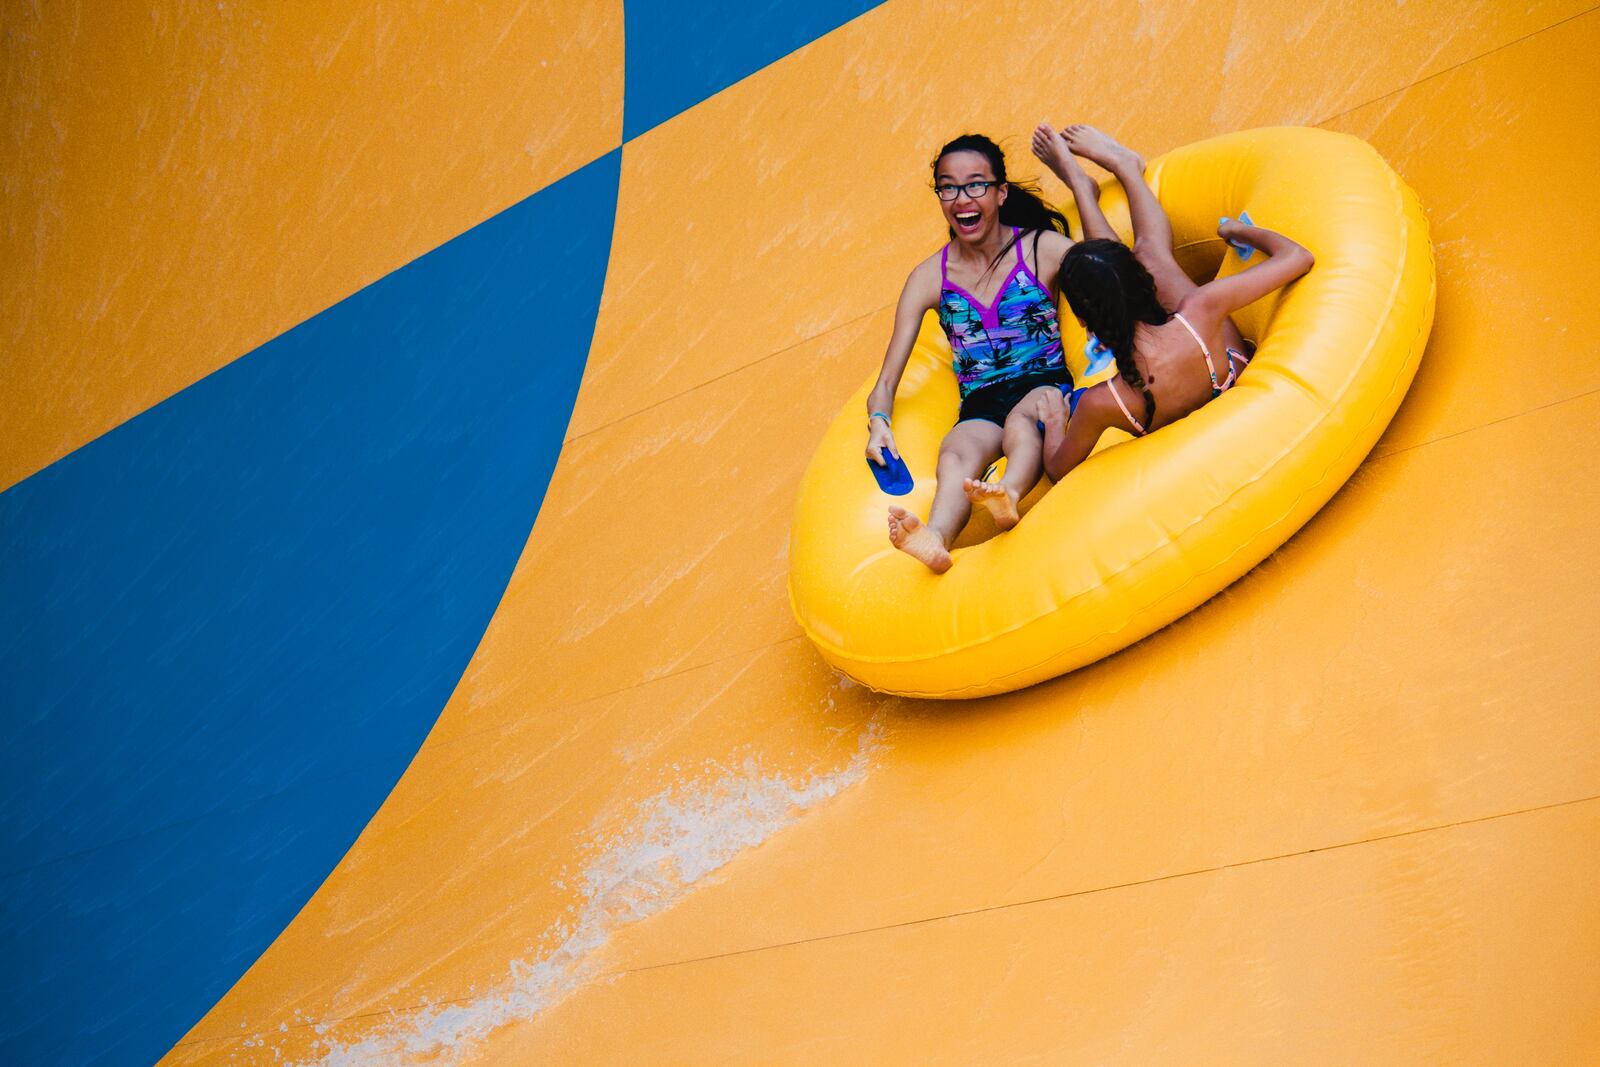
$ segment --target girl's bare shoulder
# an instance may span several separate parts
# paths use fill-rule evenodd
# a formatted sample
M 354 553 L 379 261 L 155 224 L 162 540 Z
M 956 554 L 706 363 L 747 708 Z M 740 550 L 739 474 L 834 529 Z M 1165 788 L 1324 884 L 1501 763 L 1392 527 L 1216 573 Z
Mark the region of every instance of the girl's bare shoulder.
M 1112 393 L 1118 379 L 1112 378 L 1087 388 L 1080 397 L 1072 413 L 1071 421 L 1078 424 L 1082 432 L 1090 433 L 1096 438 L 1106 429 L 1124 423 L 1121 409 Z
M 1052 229 L 1037 231 L 1037 246 L 1042 261 L 1046 256 L 1055 257 L 1058 261 L 1075 243 L 1071 238 Z
M 1024 237 L 1026 249 L 1034 259 L 1032 266 L 1040 281 L 1048 286 L 1052 286 L 1067 252 L 1075 243 L 1071 238 L 1053 230 L 1041 230 Z
M 907 278 L 904 290 L 906 294 L 914 295 L 930 305 L 937 302 L 942 283 L 941 256 L 936 252 L 913 267 Z

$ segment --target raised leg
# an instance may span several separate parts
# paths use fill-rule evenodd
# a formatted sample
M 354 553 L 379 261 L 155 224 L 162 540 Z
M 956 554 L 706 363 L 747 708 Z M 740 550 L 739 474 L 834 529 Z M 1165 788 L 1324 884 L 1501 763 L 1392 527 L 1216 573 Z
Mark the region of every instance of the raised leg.
M 1082 168 L 1075 158 L 1063 134 L 1043 122 L 1034 130 L 1031 146 L 1034 153 L 1071 191 L 1077 208 L 1085 240 L 1099 239 L 1118 240 L 1115 232 L 1104 215 L 1099 203 L 1099 186 Z
M 1184 297 L 1199 287 L 1176 262 L 1174 235 L 1165 211 L 1144 178 L 1145 163 L 1142 157 L 1095 127 L 1077 124 L 1066 127 L 1062 132 L 1071 150 L 1108 170 L 1122 185 L 1128 198 L 1135 239 L 1132 251 L 1155 281 L 1157 299 L 1168 312 L 1175 310 Z M 1230 317 L 1223 322 L 1224 341 L 1231 346 L 1243 348 L 1242 335 Z

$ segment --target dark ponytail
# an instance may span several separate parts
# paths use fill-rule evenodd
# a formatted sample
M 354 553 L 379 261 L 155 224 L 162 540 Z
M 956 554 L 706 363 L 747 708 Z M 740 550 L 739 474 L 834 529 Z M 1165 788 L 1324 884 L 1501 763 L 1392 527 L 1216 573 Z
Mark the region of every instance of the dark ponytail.
M 965 134 L 947 143 L 941 148 L 931 166 L 935 172 L 945 156 L 958 152 L 975 152 L 987 160 L 997 181 L 1005 184 L 1009 194 L 999 210 L 999 221 L 1002 225 L 1016 227 L 1022 232 L 1052 230 L 1064 234 L 1069 233 L 1065 215 L 1044 203 L 1036 183 L 1010 181 L 1007 176 L 1004 153 L 994 141 L 983 135 Z M 997 265 L 1015 244 L 1014 238 L 1006 242 L 990 266 Z
M 1121 379 L 1144 396 L 1146 429 L 1153 424 L 1155 403 L 1134 359 L 1134 330 L 1137 322 L 1163 326 L 1171 318 L 1157 300 L 1153 278 L 1127 247 L 1113 240 L 1095 239 L 1074 244 L 1066 253 L 1057 277 L 1071 310 L 1084 322 L 1086 329 L 1112 351 Z

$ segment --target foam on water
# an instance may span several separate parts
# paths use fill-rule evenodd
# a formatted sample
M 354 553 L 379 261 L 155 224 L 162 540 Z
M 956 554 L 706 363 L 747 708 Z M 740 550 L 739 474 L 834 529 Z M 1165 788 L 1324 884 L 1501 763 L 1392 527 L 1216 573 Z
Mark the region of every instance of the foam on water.
M 853 756 L 838 770 L 815 773 L 797 785 L 782 775 L 768 773 L 753 756 L 735 770 L 718 768 L 696 780 L 672 785 L 641 803 L 623 830 L 592 842 L 593 857 L 579 875 L 583 901 L 572 921 L 558 924 L 545 939 L 556 946 L 532 959 L 512 961 L 505 978 L 492 990 L 464 1001 L 424 1005 L 419 1011 L 394 1015 L 351 1044 L 326 1036 L 333 1027 L 320 1024 L 321 1054 L 298 1067 L 366 1067 L 447 1062 L 502 1025 L 530 1020 L 597 975 L 594 955 L 617 929 L 664 910 L 683 897 L 695 883 L 721 868 L 743 851 L 762 843 L 806 812 L 862 779 L 882 736 L 875 721 L 861 733 Z

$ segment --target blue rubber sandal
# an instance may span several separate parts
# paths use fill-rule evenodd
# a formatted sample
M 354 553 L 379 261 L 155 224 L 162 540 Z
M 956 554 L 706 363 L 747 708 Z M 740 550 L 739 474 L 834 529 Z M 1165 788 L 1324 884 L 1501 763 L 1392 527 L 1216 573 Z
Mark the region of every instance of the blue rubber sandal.
M 886 449 L 883 453 L 886 464 L 880 466 L 869 458 L 865 461 L 872 472 L 880 489 L 887 494 L 895 496 L 903 496 L 908 494 L 914 486 L 914 481 L 904 460 Z
M 1229 245 L 1237 252 L 1242 261 L 1248 261 L 1256 250 L 1253 246 L 1237 241 L 1228 241 Z M 1246 211 L 1241 213 L 1238 219 L 1240 223 L 1251 226 L 1255 225 Z M 1230 221 L 1229 217 L 1224 217 L 1219 220 L 1219 226 Z

